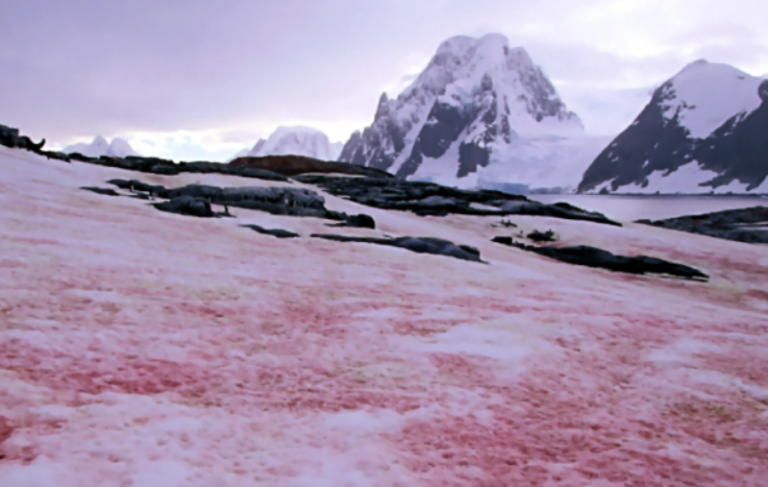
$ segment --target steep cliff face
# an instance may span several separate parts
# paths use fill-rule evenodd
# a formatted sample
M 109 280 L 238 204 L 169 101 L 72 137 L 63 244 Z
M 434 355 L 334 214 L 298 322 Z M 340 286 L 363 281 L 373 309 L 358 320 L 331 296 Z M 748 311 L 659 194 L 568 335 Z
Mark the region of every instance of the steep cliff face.
M 768 81 L 752 76 L 728 65 L 710 63 L 700 60 L 689 65 L 655 91 L 651 100 L 630 127 L 620 134 L 595 160 L 585 173 L 579 187 L 580 191 L 661 193 L 762 192 L 768 191 L 764 184 L 768 171 Z
M 345 145 L 340 157 L 341 161 L 387 170 L 402 178 L 417 175 L 425 162 L 439 160 L 445 173 L 456 179 L 462 179 L 495 162 L 503 163 L 505 154 L 523 141 L 544 137 L 578 135 L 584 130 L 580 119 L 566 108 L 552 84 L 523 48 L 510 48 L 506 38 L 495 33 L 479 38 L 455 37 L 443 42 L 426 68 L 408 88 L 393 101 L 381 95 L 372 126 L 353 134 Z

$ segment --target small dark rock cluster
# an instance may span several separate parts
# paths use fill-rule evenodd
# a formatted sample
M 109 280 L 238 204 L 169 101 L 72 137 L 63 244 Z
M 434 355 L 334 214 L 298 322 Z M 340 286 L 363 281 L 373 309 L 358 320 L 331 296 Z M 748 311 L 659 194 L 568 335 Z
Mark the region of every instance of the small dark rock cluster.
M 464 245 L 457 245 L 450 241 L 438 238 L 422 237 L 405 237 L 393 238 L 355 237 L 330 234 L 312 234 L 311 237 L 342 242 L 355 242 L 368 243 L 403 248 L 414 252 L 448 256 L 464 260 L 479 262 L 483 262 L 480 258 L 480 253 L 478 249 Z
M 554 237 L 554 232 L 551 230 L 547 230 L 546 232 L 542 232 L 538 230 L 534 230 L 527 235 L 527 238 L 533 241 L 538 242 L 552 242 L 556 240 Z
M 768 243 L 768 208 L 761 206 L 751 207 L 751 208 L 728 210 L 697 215 L 686 216 L 656 221 L 647 220 L 638 220 L 637 223 L 692 233 L 700 234 L 718 238 L 748 243 Z
M 509 194 L 494 190 L 463 190 L 426 182 L 414 182 L 390 178 L 360 177 L 338 177 L 319 175 L 302 175 L 294 179 L 309 184 L 316 184 L 331 194 L 343 197 L 358 203 L 382 209 L 408 211 L 423 216 L 445 216 L 449 214 L 459 214 L 489 216 L 525 215 L 548 216 L 565 219 L 582 220 L 622 226 L 599 213 L 587 211 L 565 203 L 545 204 L 529 200 L 525 196 Z M 488 206 L 494 208 L 477 208 L 472 204 Z
M 495 237 L 492 241 L 542 255 L 563 262 L 596 268 L 602 268 L 617 272 L 621 272 L 633 274 L 665 274 L 689 279 L 706 280 L 708 276 L 695 268 L 643 255 L 632 257 L 617 255 L 602 249 L 585 245 L 561 247 L 542 246 L 544 247 L 527 245 L 514 242 L 511 237 Z
M 38 143 L 35 143 L 27 136 L 20 135 L 18 129 L 10 127 L 4 125 L 0 125 L 0 144 L 7 147 L 23 149 L 46 157 L 50 159 L 55 159 L 70 162 L 67 155 L 59 152 L 47 151 L 41 150 L 45 143 L 45 138 Z

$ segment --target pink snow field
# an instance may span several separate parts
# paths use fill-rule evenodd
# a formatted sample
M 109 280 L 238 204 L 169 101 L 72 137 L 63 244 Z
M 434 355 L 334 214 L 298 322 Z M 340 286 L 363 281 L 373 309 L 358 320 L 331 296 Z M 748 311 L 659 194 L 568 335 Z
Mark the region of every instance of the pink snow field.
M 139 198 L 105 196 L 78 189 L 82 186 L 102 186 L 111 178 L 135 179 L 171 187 L 199 183 L 223 186 L 303 185 L 217 175 L 161 176 L 51 160 L 21 150 L 0 148 L 0 487 L 210 487 L 279 486 L 293 487 L 542 486 L 768 486 L 768 248 L 624 222 L 623 227 L 539 217 L 512 217 L 519 228 L 494 228 L 497 217 L 458 216 L 430 217 L 374 209 L 323 193 L 328 209 L 373 215 L 378 229 L 328 229 L 326 220 L 281 216 L 232 207 L 235 218 L 205 219 L 160 212 Z M 712 277 L 708 282 L 624 274 L 566 264 L 489 241 L 495 236 L 551 228 L 561 237 L 557 245 L 592 245 L 625 255 L 645 254 L 696 267 Z M 363 243 L 332 242 L 308 236 L 332 230 L 352 236 L 435 236 L 478 248 L 486 264 Z M 247 223 L 299 232 L 300 238 L 282 240 L 238 226 Z

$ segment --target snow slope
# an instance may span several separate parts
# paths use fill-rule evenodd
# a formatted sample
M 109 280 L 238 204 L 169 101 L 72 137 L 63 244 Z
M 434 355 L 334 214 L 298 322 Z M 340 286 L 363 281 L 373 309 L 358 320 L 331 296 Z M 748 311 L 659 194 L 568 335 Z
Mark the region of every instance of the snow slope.
M 65 147 L 61 152 L 70 153 L 79 153 L 91 157 L 99 157 L 103 155 L 117 157 L 124 157 L 130 155 L 139 155 L 133 149 L 128 142 L 120 138 L 114 138 L 111 143 L 101 136 L 96 136 L 90 144 L 86 143 L 78 143 Z
M 242 156 L 293 155 L 300 155 L 328 161 L 337 160 L 342 148 L 342 143 L 331 143 L 326 134 L 313 128 L 300 126 L 284 127 L 280 126 L 266 140 L 261 139 L 248 151 L 242 151 L 235 157 Z
M 322 220 L 272 215 L 237 208 L 235 219 L 201 219 L 158 212 L 137 198 L 102 196 L 77 189 L 113 178 L 137 178 L 159 184 L 280 185 L 223 175 L 152 175 L 46 159 L 27 152 L 0 148 L 0 268 L 0 486 L 13 487 L 377 486 L 494 485 L 536 486 L 701 485 L 761 487 L 768 476 L 768 309 L 765 290 L 768 248 L 632 224 L 622 227 L 536 217 L 513 218 L 522 231 L 552 228 L 566 244 L 590 244 L 629 254 L 644 253 L 697 266 L 712 276 L 709 283 L 626 275 L 567 265 L 489 242 L 503 231 L 489 226 L 496 219 L 465 216 L 423 217 L 368 208 L 325 194 L 329 209 L 373 215 L 379 229 L 343 229 L 346 234 L 435 236 L 478 247 L 488 265 L 364 244 L 346 244 L 307 238 L 310 232 L 329 231 Z M 249 223 L 298 231 L 303 237 L 286 242 L 237 226 Z
M 651 100 L 631 125 L 614 139 L 594 161 L 585 173 L 579 187 L 582 192 L 609 192 L 688 193 L 765 192 L 768 173 L 768 95 L 768 81 L 750 75 L 731 66 L 701 60 L 690 64 L 675 76 L 656 89 Z
M 469 183 L 461 180 L 475 173 L 478 180 L 488 180 L 491 174 L 483 175 L 490 164 L 503 164 L 506 169 L 491 171 L 494 178 L 505 176 L 506 180 L 494 182 L 527 183 L 527 166 L 541 160 L 554 158 L 554 152 L 566 165 L 579 164 L 585 169 L 596 153 L 583 160 L 579 156 L 562 150 L 561 137 L 583 136 L 583 126 L 578 116 L 567 110 L 552 84 L 522 47 L 510 48 L 506 38 L 498 34 L 490 34 L 478 39 L 461 36 L 451 38 L 442 43 L 424 71 L 394 101 L 382 94 L 372 125 L 363 131 L 354 133 L 344 147 L 339 160 L 387 170 L 403 178 L 422 177 L 425 171 L 432 174 L 438 165 L 443 167 L 441 179 L 464 187 Z M 530 144 L 539 148 L 520 164 L 520 148 Z M 579 180 L 569 181 L 574 186 Z
M 690 64 L 674 77 L 669 84 L 663 87 L 663 93 L 667 99 L 664 105 L 664 117 L 668 121 L 675 119 L 680 126 L 686 129 L 690 137 L 699 139 L 707 137 L 734 115 L 742 113 L 750 113 L 759 107 L 762 101 L 758 93 L 758 88 L 763 79 L 752 76 L 727 64 L 709 63 L 703 59 Z

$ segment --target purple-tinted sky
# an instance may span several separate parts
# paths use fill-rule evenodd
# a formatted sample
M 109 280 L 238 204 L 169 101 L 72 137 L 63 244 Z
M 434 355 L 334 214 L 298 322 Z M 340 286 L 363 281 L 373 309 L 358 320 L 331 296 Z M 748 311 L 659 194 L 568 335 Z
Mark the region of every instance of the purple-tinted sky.
M 618 132 L 646 89 L 671 76 L 689 62 L 699 58 L 729 63 L 756 75 L 768 74 L 768 3 L 763 0 L 523 0 L 276 0 L 199 0 L 0 0 L 0 123 L 19 127 L 26 133 L 61 144 L 91 138 L 96 134 L 127 137 L 140 152 L 179 158 L 223 158 L 269 134 L 278 125 L 306 124 L 324 130 L 334 140 L 346 140 L 350 132 L 370 124 L 380 92 L 395 94 L 424 67 L 442 39 L 459 34 L 477 36 L 496 31 L 508 37 L 512 45 L 523 45 L 551 78 L 568 105 L 583 117 L 589 130 L 599 133 Z

